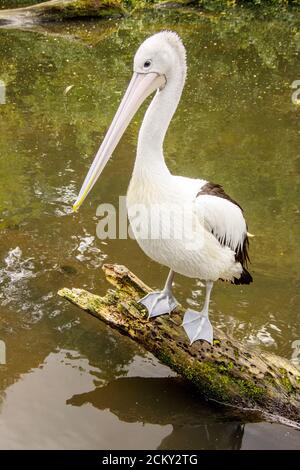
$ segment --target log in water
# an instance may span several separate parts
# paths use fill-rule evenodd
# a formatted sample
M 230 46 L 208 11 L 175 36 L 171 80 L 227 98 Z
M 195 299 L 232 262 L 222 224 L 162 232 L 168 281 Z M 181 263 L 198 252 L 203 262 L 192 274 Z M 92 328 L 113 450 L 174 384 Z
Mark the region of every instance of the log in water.
M 194 384 L 205 397 L 220 402 L 244 408 L 256 409 L 300 423 L 300 371 L 291 364 L 288 360 L 269 353 L 251 349 L 244 344 L 228 336 L 218 328 L 214 328 L 214 346 L 198 341 L 191 346 L 181 326 L 183 309 L 179 307 L 170 316 L 166 315 L 148 321 L 145 309 L 136 301 L 152 290 L 124 266 L 107 264 L 102 267 L 107 279 L 115 288 L 102 297 L 93 294 L 81 289 L 61 289 L 58 294 L 137 342 L 153 354 L 162 362 Z
M 94 17 L 124 16 L 125 11 L 119 0 L 51 0 L 46 2 L 26 7 L 13 9 L 1 10 L 0 13 L 0 24 L 22 24 L 62 20 L 75 18 Z

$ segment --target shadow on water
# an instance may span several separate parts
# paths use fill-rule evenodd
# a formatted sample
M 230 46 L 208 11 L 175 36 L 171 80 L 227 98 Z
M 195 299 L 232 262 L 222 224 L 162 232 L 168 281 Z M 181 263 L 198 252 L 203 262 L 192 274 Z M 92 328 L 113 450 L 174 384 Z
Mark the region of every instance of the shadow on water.
M 258 448 L 263 449 L 299 449 L 299 431 L 283 426 L 263 422 L 259 413 L 253 411 L 246 413 L 228 408 L 202 400 L 193 388 L 177 377 L 122 377 L 108 383 L 104 386 L 100 386 L 89 392 L 75 395 L 67 401 L 67 405 L 78 407 L 91 405 L 98 410 L 108 410 L 118 417 L 120 421 L 128 423 L 145 423 L 163 426 L 172 425 L 171 432 L 163 438 L 157 449 L 188 449 L 233 450 Z
M 131 377 L 114 380 L 103 387 L 97 388 L 91 392 L 75 395 L 66 402 L 73 406 L 81 406 L 89 403 L 94 407 L 101 410 L 109 409 L 113 413 L 122 421 L 129 422 L 137 422 L 164 425 L 172 425 L 172 432 L 162 440 L 158 448 L 163 449 L 240 449 L 242 443 L 244 424 L 235 421 L 231 414 L 223 410 L 222 414 L 206 402 L 201 402 L 195 392 L 176 378 L 152 378 Z

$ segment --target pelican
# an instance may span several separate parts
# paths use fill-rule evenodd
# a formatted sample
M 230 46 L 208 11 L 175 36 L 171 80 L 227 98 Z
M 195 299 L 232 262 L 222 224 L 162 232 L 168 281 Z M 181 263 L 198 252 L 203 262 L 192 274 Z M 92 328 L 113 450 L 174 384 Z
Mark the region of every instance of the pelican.
M 171 120 L 179 102 L 185 82 L 187 69 L 185 47 L 176 32 L 162 31 L 146 39 L 139 47 L 134 57 L 133 76 L 112 122 L 88 172 L 73 208 L 76 212 L 95 184 L 133 117 L 146 98 L 153 93 L 155 94 L 145 114 L 139 133 L 135 163 L 126 198 L 127 210 L 131 228 L 140 247 L 150 258 L 170 269 L 164 288 L 160 291 L 151 292 L 139 302 L 148 309 L 149 317 L 170 313 L 176 308 L 178 303 L 171 290 L 175 272 L 188 277 L 200 279 L 206 283 L 206 293 L 203 308 L 200 312 L 190 309 L 185 312 L 182 325 L 191 343 L 197 340 L 204 340 L 212 344 L 213 340 L 213 329 L 209 319 L 209 304 L 213 283 L 219 280 L 228 281 L 236 285 L 252 283 L 252 277 L 247 268 L 249 243 L 246 223 L 240 205 L 226 194 L 222 186 L 205 180 L 173 175 L 166 166 L 163 151 L 163 142 Z M 146 237 L 141 227 L 154 227 L 154 235 L 148 231 Z M 137 216 L 136 207 L 143 208 Z

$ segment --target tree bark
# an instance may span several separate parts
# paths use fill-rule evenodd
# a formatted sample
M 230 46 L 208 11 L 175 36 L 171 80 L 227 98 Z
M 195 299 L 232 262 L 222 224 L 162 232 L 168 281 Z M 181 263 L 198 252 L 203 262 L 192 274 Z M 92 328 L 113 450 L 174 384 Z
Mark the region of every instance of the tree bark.
M 81 289 L 61 289 L 58 294 L 67 299 L 89 313 L 136 341 L 153 354 L 162 362 L 194 384 L 205 397 L 226 404 L 249 409 L 254 409 L 300 423 L 300 371 L 287 360 L 270 353 L 252 350 L 242 343 L 228 336 L 218 328 L 214 328 L 214 346 L 198 341 L 191 346 L 181 326 L 183 310 L 179 307 L 171 315 L 167 315 L 148 321 L 146 310 L 136 301 L 152 289 L 147 286 L 124 266 L 105 264 L 103 268 L 106 278 L 115 288 L 102 297 L 93 294 Z
M 125 12 L 120 0 L 52 0 L 27 7 L 12 9 L 0 10 L 0 24 L 22 24 L 62 20 L 86 17 L 94 17 L 123 16 Z

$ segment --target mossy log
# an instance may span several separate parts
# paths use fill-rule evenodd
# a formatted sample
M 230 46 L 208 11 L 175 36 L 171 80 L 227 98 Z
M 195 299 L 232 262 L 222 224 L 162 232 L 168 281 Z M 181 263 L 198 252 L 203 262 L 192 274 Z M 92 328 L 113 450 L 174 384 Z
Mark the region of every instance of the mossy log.
M 147 286 L 124 266 L 105 264 L 103 268 L 106 278 L 115 288 L 108 291 L 104 298 L 81 289 L 61 289 L 58 294 L 67 299 L 89 313 L 136 341 L 153 354 L 163 363 L 194 384 L 206 398 L 241 408 L 253 409 L 300 423 L 300 371 L 287 360 L 270 353 L 250 349 L 244 344 L 230 337 L 219 329 L 214 327 L 214 346 L 200 340 L 190 345 L 181 326 L 183 309 L 179 307 L 170 315 L 165 315 L 148 321 L 146 310 L 136 301 L 152 290 Z
M 120 0 L 51 0 L 46 2 L 37 4 L 31 6 L 13 9 L 0 10 L 0 24 L 15 24 L 19 25 L 33 23 L 71 19 L 75 18 L 94 17 L 101 18 L 115 16 L 123 16 L 125 11 Z

